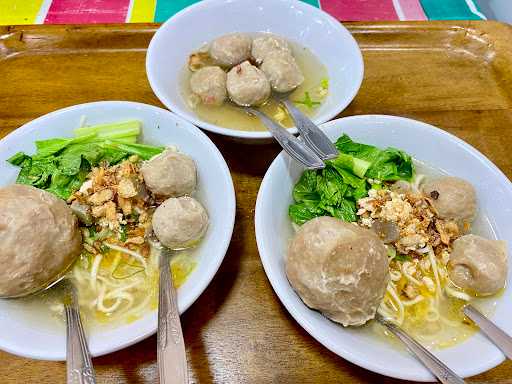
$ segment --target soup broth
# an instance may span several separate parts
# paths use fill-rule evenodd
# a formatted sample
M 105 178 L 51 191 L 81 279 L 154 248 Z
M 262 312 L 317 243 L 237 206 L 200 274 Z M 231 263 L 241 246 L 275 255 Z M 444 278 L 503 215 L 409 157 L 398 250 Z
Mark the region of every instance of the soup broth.
M 295 43 L 289 42 L 298 65 L 304 76 L 304 82 L 290 94 L 289 98 L 293 101 L 300 110 L 308 116 L 313 117 L 328 93 L 328 74 L 326 68 L 310 50 Z M 220 106 L 210 106 L 193 102 L 193 96 L 189 85 L 192 72 L 185 66 L 181 78 L 182 95 L 187 105 L 203 120 L 209 123 L 232 129 L 248 131 L 266 131 L 265 126 L 255 117 L 246 113 L 229 101 Z M 286 110 L 272 96 L 266 103 L 258 108 L 286 128 L 294 125 Z

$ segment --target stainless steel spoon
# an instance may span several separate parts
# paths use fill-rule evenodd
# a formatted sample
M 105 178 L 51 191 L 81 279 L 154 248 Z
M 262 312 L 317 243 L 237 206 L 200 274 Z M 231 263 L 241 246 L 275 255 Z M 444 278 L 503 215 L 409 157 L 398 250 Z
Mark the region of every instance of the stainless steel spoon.
M 80 315 L 76 288 L 72 282 L 66 277 L 66 269 L 52 282 L 37 290 L 28 295 L 32 295 L 47 290 L 51 289 L 58 294 L 64 304 L 66 319 L 66 347 L 67 381 L 68 384 L 96 384 L 95 374 L 90 353 L 88 347 L 87 342 Z M 1 298 L 15 299 L 23 296 L 8 297 L 2 296 Z
M 177 301 L 177 293 L 172 280 L 169 261 L 174 252 L 179 249 L 172 250 L 163 246 L 158 240 L 155 234 L 151 231 L 147 238 L 150 246 L 159 251 L 159 291 L 158 314 L 157 345 L 157 362 L 159 373 L 159 382 L 162 384 L 188 384 L 188 374 L 186 354 Z
M 95 374 L 92 362 L 80 316 L 76 288 L 68 279 L 64 278 L 55 285 L 55 289 L 61 290 L 66 315 L 67 341 L 66 353 L 67 369 L 67 384 L 96 384 Z
M 401 341 L 405 345 L 409 352 L 415 356 L 442 384 L 463 384 L 466 382 L 430 352 L 415 340 L 397 325 L 385 319 L 384 317 L 377 313 L 375 319 L 377 321 L 384 326 Z
M 512 360 L 512 337 L 506 333 L 498 327 L 479 311 L 469 303 L 463 309 L 464 314 L 477 324 L 482 332 L 505 354 L 507 358 Z

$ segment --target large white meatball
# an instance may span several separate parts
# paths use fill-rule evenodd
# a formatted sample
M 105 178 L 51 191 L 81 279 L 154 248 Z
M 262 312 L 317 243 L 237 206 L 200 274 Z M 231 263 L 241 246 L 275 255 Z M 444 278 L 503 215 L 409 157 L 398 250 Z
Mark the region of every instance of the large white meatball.
M 281 53 L 270 54 L 263 62 L 261 69 L 265 74 L 270 82 L 271 86 L 274 91 L 282 93 L 291 91 L 303 83 L 304 77 L 293 56 L 287 53 Z
M 194 160 L 188 156 L 184 154 L 167 148 L 165 151 L 146 162 L 141 166 L 141 171 L 147 188 L 154 194 L 158 196 L 169 197 L 176 197 L 186 195 L 191 193 L 195 190 L 197 182 L 197 172 Z
M 289 281 L 306 305 L 321 312 L 330 319 L 346 326 L 361 325 L 373 318 L 383 298 L 388 282 L 388 269 L 389 265 L 386 247 L 373 231 L 330 217 L 320 217 L 311 220 L 302 225 L 291 242 L 286 260 L 286 273 Z
M 65 273 L 80 254 L 82 249 L 81 235 L 76 218 L 64 201 L 45 191 L 24 185 L 13 185 L 0 189 L 0 242 L 1 246 L 0 259 L 0 296 L 23 296 L 34 292 L 47 286 Z
M 234 33 L 219 37 L 212 42 L 209 51 L 212 58 L 221 66 L 230 67 L 240 63 L 250 58 L 252 38 L 247 35 L 239 33 Z
M 445 176 L 426 181 L 421 187 L 422 192 L 431 198 L 432 203 L 441 218 L 446 219 L 453 219 L 467 227 L 474 219 L 477 205 L 476 192 L 473 186 L 465 180 L 455 177 Z
M 247 61 L 234 67 L 227 73 L 227 91 L 232 101 L 241 106 L 248 106 L 259 105 L 265 102 L 270 95 L 271 91 L 270 85 L 264 73 L 259 69 L 251 64 Z
M 507 256 L 506 243 L 503 241 L 489 240 L 473 234 L 469 234 L 461 237 L 454 241 L 449 263 L 449 275 L 453 283 L 459 287 L 479 296 L 491 295 L 496 293 L 505 286 L 507 274 Z
M 227 96 L 226 85 L 226 74 L 219 66 L 207 66 L 209 67 L 204 67 L 193 73 L 190 79 L 190 83 L 191 91 L 200 98 L 202 103 L 206 105 L 215 105 L 217 106 L 223 104 Z
M 257 63 L 261 64 L 268 56 L 277 52 L 281 52 L 286 53 L 291 55 L 292 53 L 291 49 L 286 40 L 280 37 L 273 35 L 267 35 L 258 37 L 253 40 L 251 52 L 252 56 Z
M 177 198 L 170 198 L 163 202 L 155 211 L 152 220 L 152 224 L 155 234 L 162 244 L 172 249 L 186 248 L 192 246 L 200 240 L 206 231 L 208 224 L 208 216 L 204 207 L 194 198 L 185 196 Z

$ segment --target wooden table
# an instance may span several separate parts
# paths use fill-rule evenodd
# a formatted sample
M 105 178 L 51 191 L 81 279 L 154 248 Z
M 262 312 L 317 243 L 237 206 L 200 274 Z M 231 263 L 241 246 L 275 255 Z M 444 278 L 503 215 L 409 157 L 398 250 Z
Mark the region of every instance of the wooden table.
M 351 383 L 386 384 L 398 382 L 369 372 L 351 364 L 324 348 L 297 325 L 280 303 L 265 275 L 257 251 L 253 222 L 255 200 L 262 176 L 279 149 L 276 145 L 250 145 L 236 144 L 220 136 L 210 135 L 226 158 L 234 179 L 238 203 L 235 229 L 228 253 L 216 277 L 198 300 L 182 317 L 192 380 L 196 383 Z M 362 48 L 365 61 L 365 78 L 360 92 L 342 116 L 375 113 L 407 116 L 431 123 L 455 134 L 479 149 L 500 167 L 508 176 L 512 177 L 511 43 L 512 35 L 510 27 L 492 22 L 406 22 L 402 23 L 359 23 L 347 24 Z M 0 27 L 0 137 L 31 119 L 61 107 L 97 100 L 132 100 L 161 106 L 149 87 L 144 68 L 145 50 L 157 25 L 115 25 L 111 26 L 46 26 Z M 157 383 L 155 336 L 126 349 L 94 360 L 99 383 Z M 33 361 L 0 352 L 0 383 L 59 383 L 65 381 L 65 363 Z M 512 363 L 508 362 L 467 382 L 473 383 L 505 384 L 512 382 Z

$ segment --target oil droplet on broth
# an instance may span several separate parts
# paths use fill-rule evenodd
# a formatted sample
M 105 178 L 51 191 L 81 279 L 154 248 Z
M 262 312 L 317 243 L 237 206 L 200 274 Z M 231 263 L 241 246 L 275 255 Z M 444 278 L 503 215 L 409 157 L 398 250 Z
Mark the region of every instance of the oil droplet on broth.
M 326 98 L 322 91 L 321 85 L 323 80 L 328 78 L 328 73 L 326 68 L 310 50 L 295 43 L 289 42 L 298 65 L 304 76 L 304 82 L 294 91 L 288 97 L 293 101 L 304 100 L 305 92 L 309 92 L 312 100 L 317 101 L 321 101 Z M 265 127 L 257 118 L 246 113 L 239 108 L 227 102 L 220 106 L 209 106 L 199 103 L 193 110 L 199 118 L 209 123 L 232 129 L 248 131 L 267 131 Z M 294 125 L 291 119 L 281 105 L 275 99 L 271 98 L 262 106 L 258 109 L 270 116 L 275 120 L 280 122 L 284 127 L 291 127 Z M 187 106 L 192 95 L 190 88 L 189 82 L 192 72 L 185 66 L 181 79 L 182 95 Z M 313 117 L 321 105 L 316 105 L 312 108 L 300 104 L 296 104 L 299 109 L 308 116 Z

